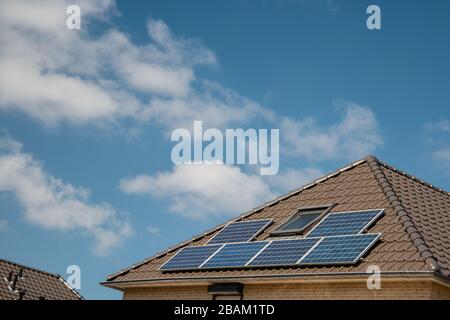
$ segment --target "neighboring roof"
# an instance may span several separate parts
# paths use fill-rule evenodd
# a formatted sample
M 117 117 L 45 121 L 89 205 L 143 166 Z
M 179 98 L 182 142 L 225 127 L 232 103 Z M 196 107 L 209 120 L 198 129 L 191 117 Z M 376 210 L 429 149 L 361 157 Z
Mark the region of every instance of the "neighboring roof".
M 24 292 L 22 299 L 25 300 L 37 300 L 41 299 L 52 300 L 79 300 L 83 299 L 80 295 L 67 284 L 63 278 L 57 275 L 29 267 L 13 262 L 4 259 L 0 259 L 0 300 L 18 300 L 21 296 L 20 291 Z M 15 292 L 11 288 L 12 283 L 7 280 L 11 272 L 13 272 L 12 277 L 17 276 L 22 268 L 22 277 L 17 277 L 16 288 Z
M 331 203 L 336 204 L 330 212 L 361 210 L 379 208 L 385 208 L 385 213 L 377 222 L 368 229 L 368 233 L 382 233 L 382 238 L 363 258 L 360 262 L 354 265 L 337 266 L 315 266 L 269 267 L 253 269 L 203 270 L 176 272 L 163 272 L 156 270 L 182 247 L 189 245 L 203 245 L 226 224 L 224 224 L 110 276 L 103 284 L 108 286 L 118 283 L 145 281 L 160 281 L 190 279 L 223 279 L 297 276 L 365 273 L 368 265 L 378 265 L 383 273 L 427 273 L 436 274 L 447 280 L 450 280 L 450 194 L 425 182 L 378 161 L 375 157 L 369 156 L 343 168 L 233 219 L 235 221 L 271 218 L 275 222 L 253 240 L 263 240 L 270 237 L 270 233 L 302 207 L 317 206 Z

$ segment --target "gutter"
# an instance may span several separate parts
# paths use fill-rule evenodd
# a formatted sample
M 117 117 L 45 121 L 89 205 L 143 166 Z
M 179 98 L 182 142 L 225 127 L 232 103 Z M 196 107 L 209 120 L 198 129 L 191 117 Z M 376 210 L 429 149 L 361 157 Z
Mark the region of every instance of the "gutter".
M 101 285 L 123 291 L 123 285 L 128 285 L 135 286 L 141 284 L 168 283 L 182 283 L 196 281 L 215 282 L 224 280 L 229 281 L 245 280 L 266 281 L 272 279 L 288 279 L 297 278 L 297 280 L 320 280 L 316 278 L 327 279 L 334 279 L 341 280 L 352 279 L 356 277 L 362 277 L 366 278 L 370 274 L 363 272 L 347 272 L 345 273 L 315 273 L 298 275 L 300 274 L 277 274 L 266 276 L 240 276 L 194 277 L 190 277 L 174 279 L 163 279 L 159 278 L 151 279 L 134 280 L 108 281 L 100 282 Z M 412 271 L 410 272 L 381 272 L 381 276 L 386 276 L 390 278 L 397 276 L 412 278 L 419 278 L 421 277 L 434 278 L 438 281 L 450 286 L 450 278 L 438 273 L 431 271 L 426 272 L 418 271 Z

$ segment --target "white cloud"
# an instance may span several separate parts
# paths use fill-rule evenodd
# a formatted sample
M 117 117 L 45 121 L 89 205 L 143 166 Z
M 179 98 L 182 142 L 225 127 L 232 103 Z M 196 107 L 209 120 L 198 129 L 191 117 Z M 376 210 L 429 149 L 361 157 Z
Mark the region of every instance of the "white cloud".
M 425 125 L 425 129 L 427 134 L 428 144 L 430 149 L 431 157 L 434 161 L 448 173 L 450 173 L 450 121 L 446 120 L 442 120 L 433 123 L 429 123 Z
M 342 120 L 330 126 L 322 126 L 313 118 L 299 119 L 287 118 L 272 111 L 230 89 L 205 79 L 198 78 L 195 71 L 198 65 L 213 65 L 217 63 L 214 53 L 196 40 L 177 37 L 163 21 L 150 19 L 147 24 L 149 42 L 142 44 L 135 44 L 128 35 L 110 26 L 98 36 L 89 32 L 92 23 L 115 16 L 116 8 L 113 0 L 70 0 L 33 2 L 21 0 L 0 1 L 0 97 L 0 112 L 13 111 L 22 113 L 46 125 L 57 125 L 65 122 L 77 125 L 113 123 L 142 124 L 151 121 L 167 129 L 192 126 L 193 120 L 202 120 L 207 127 L 231 128 L 252 122 L 268 128 L 280 128 L 281 150 L 287 154 L 310 161 L 357 157 L 370 152 L 382 144 L 375 117 L 370 108 L 351 103 L 344 103 Z M 171 209 L 189 216 L 201 217 L 207 214 L 235 214 L 260 203 L 271 196 L 270 186 L 261 177 L 246 174 L 239 169 L 227 166 L 208 167 L 176 167 L 170 172 L 164 172 L 151 176 L 144 175 L 122 181 L 122 188 L 129 193 L 148 193 L 154 196 L 171 198 Z M 90 219 L 75 222 L 85 229 L 91 230 L 95 224 L 103 224 L 105 212 L 114 212 L 106 206 L 87 205 L 81 189 L 72 187 L 75 191 L 63 197 L 76 198 L 75 203 L 95 213 Z M 66 8 L 69 4 L 79 4 L 82 12 L 82 28 L 79 32 L 65 28 Z M 290 172 L 294 177 L 282 176 L 273 180 L 274 187 L 279 190 L 293 186 L 310 174 L 306 169 Z M 45 185 L 49 194 L 57 195 L 70 186 L 49 178 Z M 42 167 L 29 156 L 18 151 L 26 170 L 43 171 Z M 114 235 L 102 229 L 96 236 L 99 242 L 112 243 L 119 241 Z M 32 206 L 27 212 L 30 219 L 34 218 Z M 64 225 L 56 219 L 52 224 L 60 223 L 59 230 Z M 89 222 L 92 217 L 98 217 L 95 221 Z M 17 194 L 19 185 L 14 185 Z
M 425 127 L 429 132 L 434 133 L 444 132 L 445 133 L 450 133 L 450 121 L 446 120 L 442 120 L 435 122 L 426 124 Z
M 120 187 L 127 194 L 149 194 L 155 197 L 161 197 L 169 201 L 171 211 L 193 218 L 202 218 L 209 215 L 220 214 L 233 215 L 260 204 L 278 194 L 294 189 L 321 176 L 323 172 L 313 166 L 302 168 L 287 168 L 276 175 L 264 178 L 244 173 L 240 169 L 222 165 L 187 165 L 175 167 L 172 172 L 162 172 L 152 176 L 143 174 L 130 179 L 121 180 Z M 208 119 L 209 123 L 216 123 L 219 127 L 230 121 L 234 123 L 247 120 L 255 115 L 270 125 L 277 127 L 279 124 L 282 151 L 289 156 L 300 157 L 312 163 L 333 159 L 354 159 L 367 154 L 383 144 L 375 116 L 369 108 L 350 102 L 342 102 L 339 109 L 342 113 L 342 119 L 329 126 L 320 126 L 313 118 L 298 120 L 279 116 L 256 104 L 249 102 L 234 92 L 225 91 L 229 101 L 234 101 L 241 104 L 244 108 L 236 108 L 236 112 L 220 113 L 221 117 Z M 183 127 L 183 121 L 196 119 L 196 111 L 207 108 L 208 104 L 198 103 L 202 107 L 188 108 L 188 102 L 181 101 L 171 105 L 160 106 L 157 114 L 156 107 L 152 107 L 153 116 L 166 125 L 179 125 Z M 207 118 L 217 113 L 204 111 Z M 224 106 L 224 110 L 230 110 L 229 103 Z M 217 111 L 217 105 L 212 105 L 212 109 Z M 190 128 L 190 124 L 186 122 L 184 127 Z M 191 105 L 196 103 L 194 99 L 189 102 Z
M 283 117 L 234 91 L 206 79 L 196 79 L 195 66 L 216 64 L 216 58 L 213 52 L 196 40 L 177 37 L 163 21 L 150 19 L 147 24 L 149 43 L 135 44 L 125 33 L 110 27 L 97 37 L 89 33 L 91 23 L 116 14 L 114 2 L 105 0 L 53 1 L 32 2 L 21 0 L 0 2 L 0 42 L 4 44 L 0 48 L 0 111 L 19 111 L 49 126 L 64 122 L 80 125 L 88 123 L 116 123 L 121 120 L 132 118 L 131 122 L 120 122 L 134 125 L 152 121 L 168 129 L 191 126 L 194 120 L 203 120 L 206 127 L 234 127 L 256 121 L 266 127 L 281 127 L 280 137 L 286 153 L 312 160 L 324 160 L 334 158 L 355 158 L 367 153 L 382 145 L 375 117 L 370 108 L 351 103 L 343 103 L 343 120 L 331 126 L 321 126 L 312 118 L 298 119 Z M 67 4 L 79 4 L 82 12 L 82 31 L 77 31 L 65 29 L 66 9 Z
M 378 125 L 374 114 L 369 107 L 361 106 L 353 102 L 341 102 L 339 108 L 342 113 L 342 119 L 333 125 L 321 127 L 314 118 L 308 118 L 301 120 L 296 120 L 284 117 L 281 121 L 280 130 L 280 135 L 286 144 L 282 146 L 282 150 L 288 154 L 302 157 L 312 161 L 344 158 L 345 159 L 354 159 L 365 155 L 371 152 L 378 147 L 383 146 L 383 141 L 379 131 Z
M 148 194 L 154 197 L 165 198 L 170 202 L 170 210 L 181 215 L 192 218 L 205 218 L 216 215 L 236 215 L 259 204 L 273 197 L 268 186 L 260 176 L 244 174 L 239 168 L 225 165 L 199 164 L 175 166 L 172 171 L 159 173 L 153 176 L 143 175 L 132 178 L 123 179 L 120 183 L 120 189 L 129 194 Z
M 24 62 L 14 58 L 14 61 L 2 60 L 0 63 L 0 69 L 2 73 L 0 80 L 0 99 L 5 104 L 4 109 L 13 108 L 26 113 L 32 117 L 48 124 L 54 123 L 61 120 L 69 120 L 73 122 L 82 122 L 91 120 L 108 118 L 118 111 L 119 103 L 107 91 L 94 83 L 89 81 L 83 81 L 79 79 L 60 74 L 54 74 L 44 75 Z M 28 89 L 23 90 L 24 86 Z
M 312 166 L 298 169 L 288 168 L 276 175 L 263 178 L 242 172 L 239 168 L 222 165 L 185 165 L 176 167 L 170 172 L 161 172 L 153 176 L 141 175 L 121 181 L 120 188 L 127 194 L 146 194 L 167 199 L 170 203 L 170 210 L 192 218 L 202 218 L 209 215 L 220 214 L 233 215 L 260 204 L 277 194 L 291 190 L 322 176 L 322 171 Z M 329 126 L 321 126 L 312 118 L 296 120 L 268 112 L 263 117 L 257 112 L 266 110 L 258 105 L 248 104 L 243 110 L 243 118 L 251 117 L 249 110 L 253 110 L 269 124 L 280 125 L 281 148 L 288 155 L 302 158 L 312 163 L 332 159 L 354 159 L 367 154 L 383 144 L 375 116 L 370 108 L 351 102 L 340 102 L 338 110 L 342 112 L 342 118 L 337 122 Z M 177 124 L 194 115 L 190 115 L 185 103 L 180 101 L 177 112 L 173 111 L 178 107 L 161 108 L 163 114 L 168 117 L 163 120 Z M 168 116 L 173 114 L 184 115 L 179 119 Z M 220 123 L 220 119 L 211 119 L 210 122 Z M 226 112 L 221 120 L 226 119 Z M 247 101 L 243 98 L 236 101 Z M 232 93 L 233 98 L 238 94 Z M 239 117 L 232 120 L 239 121 Z
M 129 84 L 138 90 L 165 94 L 177 96 L 182 96 L 187 94 L 189 90 L 189 85 L 194 77 L 193 72 L 190 68 L 174 69 L 164 68 L 157 64 L 139 63 L 135 61 L 122 58 L 120 65 L 120 71 Z
M 153 176 L 145 175 L 139 175 L 133 178 L 125 179 L 120 182 L 120 188 L 127 194 L 148 194 L 154 197 L 164 198 L 170 202 L 170 210 L 179 214 L 194 218 L 203 218 L 207 216 L 220 214 L 235 215 L 260 204 L 277 194 L 292 190 L 321 176 L 323 172 L 313 166 L 298 169 L 288 168 L 276 175 L 263 178 L 257 175 L 246 174 L 236 167 L 204 164 L 177 166 L 170 172 L 160 172 Z M 336 123 L 327 127 L 321 127 L 314 119 L 294 120 L 268 112 L 263 119 L 271 124 L 280 124 L 280 136 L 282 140 L 282 151 L 294 157 L 300 157 L 314 164 L 322 160 L 339 159 L 343 158 L 353 160 L 369 153 L 383 144 L 375 117 L 370 109 L 351 102 L 342 102 L 340 108 L 343 112 L 342 119 Z M 182 109 L 185 104 L 181 103 L 178 112 L 181 117 L 177 120 L 171 119 L 174 124 L 181 123 L 184 119 L 181 115 L 191 120 L 189 110 Z M 264 111 L 262 107 L 250 103 L 248 109 L 243 114 L 253 115 L 253 110 Z M 219 125 L 221 119 L 218 112 L 218 118 L 209 120 Z M 222 120 L 227 119 L 227 112 L 221 112 Z M 205 109 L 204 114 L 209 114 Z M 213 107 L 214 112 L 218 109 Z
M 226 128 L 227 126 L 247 123 L 254 119 L 267 119 L 273 116 L 271 111 L 229 89 L 223 88 L 218 84 L 207 81 L 203 81 L 199 90 L 190 92 L 187 96 L 169 99 L 159 98 L 154 99 L 150 102 L 150 106 L 145 112 L 145 116 L 169 129 L 178 128 L 190 128 L 193 124 L 193 120 L 202 120 L 205 126 L 216 128 Z M 199 94 L 200 90 L 204 94 Z
M 433 152 L 432 154 L 434 158 L 444 163 L 450 163 L 450 147 L 448 147 L 444 146 L 446 147 L 441 147 L 441 148 Z
M 150 176 L 144 174 L 133 177 L 121 180 L 119 186 L 122 191 L 128 194 L 138 194 L 149 193 L 151 192 L 153 188 L 152 184 L 154 179 Z
M 149 226 L 148 228 L 147 226 L 147 231 L 150 236 L 156 237 L 161 235 L 161 229 L 157 227 L 153 226 Z
M 88 33 L 90 22 L 114 15 L 114 1 L 97 0 L 93 1 L 46 1 L 34 2 L 18 0 L 0 2 L 0 43 L 0 110 L 9 111 L 19 111 L 47 125 L 54 125 L 63 122 L 78 124 L 109 122 L 125 118 L 131 118 L 139 122 L 143 119 L 142 113 L 146 109 L 147 102 L 138 97 L 140 93 L 145 93 L 152 97 L 181 97 L 191 92 L 191 83 L 195 78 L 193 66 L 200 64 L 215 64 L 215 56 L 198 42 L 190 39 L 179 39 L 172 35 L 168 27 L 161 21 L 148 20 L 148 27 L 150 42 L 144 45 L 134 45 L 125 34 L 115 29 L 106 30 L 102 35 L 95 37 Z M 65 8 L 70 4 L 80 4 L 82 15 L 82 31 L 67 30 L 65 26 L 66 13 Z
M 0 192 L 9 192 L 13 194 L 23 208 L 23 214 L 27 221 L 48 230 L 55 230 L 63 232 L 74 231 L 82 231 L 94 238 L 94 252 L 99 255 L 106 255 L 114 248 L 121 244 L 124 239 L 132 234 L 132 227 L 127 223 L 120 220 L 117 213 L 113 207 L 107 203 L 97 204 L 89 203 L 89 191 L 81 187 L 76 187 L 52 176 L 45 171 L 42 165 L 30 155 L 21 151 L 20 144 L 9 137 L 0 137 Z
M 3 219 L 0 219 L 0 231 L 1 231 L 5 230 L 8 226 L 8 221 Z
M 290 191 L 314 180 L 323 175 L 319 169 L 311 167 L 297 170 L 293 169 L 288 169 L 273 176 L 262 177 L 256 174 L 244 173 L 240 168 L 221 164 L 188 164 L 175 166 L 171 172 L 161 172 L 152 176 L 143 174 L 120 180 L 119 187 L 125 194 L 141 194 L 163 199 L 168 202 L 172 212 L 193 219 L 203 219 L 220 215 L 235 216 L 274 198 L 278 194 Z

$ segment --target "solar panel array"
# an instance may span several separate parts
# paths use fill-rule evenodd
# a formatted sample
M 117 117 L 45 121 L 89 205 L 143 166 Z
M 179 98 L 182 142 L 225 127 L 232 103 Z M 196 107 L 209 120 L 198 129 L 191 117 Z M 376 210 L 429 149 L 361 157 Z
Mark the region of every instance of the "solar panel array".
M 222 230 L 204 246 L 189 246 L 183 248 L 163 265 L 159 269 L 163 271 L 228 268 L 284 266 L 344 264 L 355 263 L 374 245 L 381 235 L 377 233 L 369 234 L 360 234 L 363 230 L 382 214 L 383 210 L 368 210 L 368 211 L 334 213 L 329 215 L 324 219 L 304 238 L 261 241 L 249 241 L 258 233 L 268 226 L 271 220 L 259 220 L 231 223 Z
M 212 269 L 221 268 L 285 266 L 303 265 L 344 264 L 355 263 L 376 241 L 381 234 L 366 234 L 312 238 L 235 243 L 220 245 L 211 245 L 186 247 L 182 249 L 164 265 L 159 270 L 166 271 L 197 269 Z
M 217 244 L 239 242 L 249 241 L 250 240 L 265 228 L 266 228 L 271 221 L 269 218 L 264 220 L 251 220 L 239 222 L 234 222 L 229 224 L 225 227 L 215 236 L 207 244 Z
M 383 210 L 369 210 L 367 211 L 346 212 L 332 213 L 327 216 L 314 228 L 309 232 L 308 237 L 318 237 L 331 236 L 344 235 L 359 234 L 371 224 L 376 218 L 382 214 Z

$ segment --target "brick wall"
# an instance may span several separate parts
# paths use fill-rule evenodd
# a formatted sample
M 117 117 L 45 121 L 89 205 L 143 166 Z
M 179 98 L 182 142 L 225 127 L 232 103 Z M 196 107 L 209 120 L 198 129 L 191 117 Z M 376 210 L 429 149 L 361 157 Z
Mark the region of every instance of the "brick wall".
M 180 286 L 175 286 L 170 287 L 135 288 L 131 288 L 124 291 L 123 299 L 156 299 L 165 300 L 163 299 L 172 300 L 207 300 L 211 299 L 211 295 L 207 291 L 207 286 L 190 286 L 186 287 Z
M 449 288 L 437 283 L 433 283 L 432 285 L 432 289 L 431 298 L 433 299 L 437 299 L 441 300 L 445 299 L 446 300 L 450 300 L 450 290 Z
M 412 283 L 398 282 L 383 282 L 380 290 L 368 290 L 365 282 L 353 283 L 341 283 L 299 283 L 275 285 L 249 285 L 244 288 L 244 297 L 247 299 L 338 299 L 349 299 L 353 300 L 360 299 L 431 299 L 431 284 L 428 282 L 416 282 Z
M 429 281 L 383 281 L 381 290 L 368 290 L 365 281 L 352 282 L 290 283 L 279 284 L 273 283 L 260 284 L 256 283 L 252 284 L 245 284 L 244 291 L 244 300 L 273 299 L 275 300 L 280 299 L 450 299 L 450 287 Z M 211 299 L 212 297 L 207 291 L 207 285 L 195 286 L 185 286 L 147 287 L 126 289 L 123 298 L 126 299 Z

